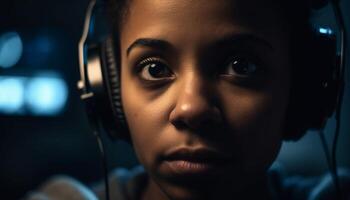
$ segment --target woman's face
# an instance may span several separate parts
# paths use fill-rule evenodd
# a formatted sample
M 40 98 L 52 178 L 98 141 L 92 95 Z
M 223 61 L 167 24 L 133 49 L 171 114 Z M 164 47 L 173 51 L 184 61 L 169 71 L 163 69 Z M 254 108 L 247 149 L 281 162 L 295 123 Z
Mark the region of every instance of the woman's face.
M 268 1 L 250 0 L 175 0 L 132 0 L 121 28 L 120 44 L 121 60 L 121 85 L 123 106 L 130 130 L 133 146 L 139 159 L 152 178 L 148 192 L 163 194 L 174 199 L 200 199 L 225 185 L 233 185 L 229 192 L 233 193 L 246 187 L 261 177 L 274 160 L 280 148 L 289 94 L 290 78 L 288 43 L 288 31 L 279 7 Z

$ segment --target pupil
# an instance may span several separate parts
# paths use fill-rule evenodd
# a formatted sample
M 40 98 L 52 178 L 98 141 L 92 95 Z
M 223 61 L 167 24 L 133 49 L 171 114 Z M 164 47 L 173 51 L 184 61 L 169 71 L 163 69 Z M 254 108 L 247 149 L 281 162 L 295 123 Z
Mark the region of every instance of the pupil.
M 256 66 L 248 61 L 247 60 L 243 60 L 239 59 L 241 60 L 237 60 L 233 62 L 233 68 L 236 73 L 241 74 L 247 74 L 254 73 L 256 70 Z
M 150 75 L 154 77 L 161 76 L 163 72 L 163 67 L 158 64 L 152 63 L 154 64 L 150 64 L 149 69 L 149 71 Z

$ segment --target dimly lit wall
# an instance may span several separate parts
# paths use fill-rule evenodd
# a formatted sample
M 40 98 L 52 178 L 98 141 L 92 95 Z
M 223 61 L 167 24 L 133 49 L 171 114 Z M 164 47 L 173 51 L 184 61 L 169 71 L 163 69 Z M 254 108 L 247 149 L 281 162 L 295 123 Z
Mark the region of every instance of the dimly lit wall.
M 19 113 L 6 114 L 0 112 L 0 158 L 0 184 L 2 188 L 2 199 L 19 199 L 27 192 L 37 187 L 52 174 L 68 174 L 87 183 L 101 180 L 102 174 L 101 160 L 96 142 L 88 126 L 83 105 L 80 100 L 76 87 L 76 82 L 79 77 L 77 51 L 77 44 L 81 33 L 87 1 L 71 1 L 65 0 L 55 1 L 33 0 L 35 1 L 15 0 L 13 1 L 0 1 L 0 36 L 5 33 L 12 32 L 18 33 L 23 43 L 23 55 L 17 64 L 10 68 L 0 68 L 0 88 L 3 82 L 3 77 L 24 77 L 27 81 L 24 85 L 26 89 L 34 78 L 40 76 L 54 75 L 64 81 L 68 88 L 68 97 L 64 107 L 60 112 L 53 115 L 40 115 L 34 113 L 28 102 Z M 110 168 L 122 165 L 128 167 L 135 165 L 136 161 L 133 157 L 131 151 L 126 144 L 109 142 L 106 147 L 109 151 Z M 11 97 L 13 90 L 6 93 L 2 90 L 0 95 L 0 99 Z M 57 94 L 52 97 L 59 97 L 63 94 Z M 24 95 L 29 96 L 28 90 Z

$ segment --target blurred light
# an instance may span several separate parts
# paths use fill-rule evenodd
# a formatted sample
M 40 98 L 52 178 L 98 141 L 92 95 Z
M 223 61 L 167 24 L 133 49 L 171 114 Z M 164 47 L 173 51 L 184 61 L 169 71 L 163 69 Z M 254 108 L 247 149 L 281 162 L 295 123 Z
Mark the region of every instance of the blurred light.
M 20 78 L 6 77 L 2 78 L 0 78 L 0 112 L 6 113 L 8 114 L 15 113 L 19 113 L 23 107 L 24 105 L 24 80 Z
M 36 115 L 54 115 L 59 113 L 64 107 L 66 103 L 68 95 L 68 89 L 65 81 L 59 78 L 53 77 L 38 77 L 32 79 L 27 87 L 26 101 L 32 113 Z
M 9 32 L 0 36 L 0 67 L 4 68 L 8 68 L 13 66 L 18 62 L 21 57 L 23 50 L 23 46 L 22 41 L 18 33 L 14 32 Z
M 331 35 L 333 32 L 331 29 L 327 28 L 320 27 L 319 30 L 320 33 L 322 34 L 326 34 Z
M 11 115 L 35 115 L 50 116 L 59 114 L 63 109 L 66 104 L 68 97 L 68 89 L 65 81 L 57 76 L 47 75 L 46 76 L 42 75 L 37 77 L 28 77 L 6 76 L 0 77 L 0 113 Z

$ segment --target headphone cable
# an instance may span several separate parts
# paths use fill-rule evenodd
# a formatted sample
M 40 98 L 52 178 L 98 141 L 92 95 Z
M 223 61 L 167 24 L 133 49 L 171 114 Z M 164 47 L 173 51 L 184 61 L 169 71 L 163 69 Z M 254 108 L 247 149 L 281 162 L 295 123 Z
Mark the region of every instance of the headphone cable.
M 323 130 L 319 130 L 319 134 L 322 146 L 323 149 L 325 154 L 327 165 L 328 168 L 333 182 L 335 186 L 336 191 L 337 199 L 340 200 L 341 192 L 340 193 L 339 181 L 337 172 L 336 168 L 333 168 L 332 161 L 326 139 L 325 140 L 325 135 Z
M 335 186 L 336 191 L 339 199 L 343 198 L 342 194 L 339 181 L 337 165 L 337 149 L 340 132 L 341 122 L 341 115 L 344 90 L 345 83 L 344 79 L 345 69 L 345 63 L 346 41 L 346 31 L 345 27 L 344 20 L 340 6 L 340 1 L 336 0 L 333 0 L 331 3 L 335 16 L 337 25 L 338 25 L 340 37 L 340 51 L 339 76 L 339 81 L 338 85 L 339 87 L 337 103 L 336 109 L 335 113 L 336 127 L 333 140 L 332 149 L 332 154 L 331 158 L 332 160 L 331 164 L 334 178 L 333 179 Z
M 105 191 L 105 200 L 109 200 L 110 199 L 109 192 L 109 183 L 108 170 L 108 166 L 107 157 L 104 144 L 103 145 L 103 141 L 100 135 L 97 131 L 94 131 L 94 136 L 95 134 L 98 145 L 100 154 L 102 159 L 103 173 L 104 177 Z
M 333 173 L 332 172 L 332 164 L 330 156 L 329 149 L 325 136 L 324 132 L 321 128 L 318 133 L 319 133 L 320 138 L 323 150 L 324 150 L 325 155 L 328 168 L 330 171 L 333 179 L 334 181 L 333 175 L 335 174 Z

